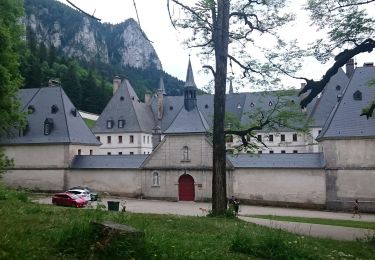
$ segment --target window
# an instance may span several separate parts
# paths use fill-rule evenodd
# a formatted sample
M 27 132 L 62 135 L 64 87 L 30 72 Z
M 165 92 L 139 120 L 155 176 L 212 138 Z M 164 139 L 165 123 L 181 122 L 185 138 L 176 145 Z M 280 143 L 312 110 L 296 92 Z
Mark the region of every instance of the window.
M 358 89 L 353 95 L 353 99 L 357 101 L 363 100 L 362 99 L 362 94 Z
M 107 155 L 111 155 L 111 152 L 107 152 Z
M 190 152 L 188 146 L 184 146 L 182 149 L 182 160 L 180 161 L 190 161 Z
M 122 143 L 122 136 L 118 136 L 118 143 Z
M 107 143 L 111 143 L 111 136 L 107 136 Z
M 232 135 L 228 135 L 225 137 L 226 143 L 232 143 L 233 141 L 233 136 Z
M 50 118 L 46 118 L 44 122 L 44 135 L 48 135 L 52 132 L 54 123 L 53 124 L 53 120 Z
M 124 99 L 123 95 L 122 97 L 121 95 L 120 100 L 123 101 Z
M 130 155 L 133 155 L 134 153 L 135 152 L 130 152 Z
M 100 143 L 100 136 L 97 136 L 96 138 Z
M 130 135 L 130 141 L 128 142 L 133 143 L 134 143 L 134 136 L 132 135 Z
M 341 90 L 341 86 L 339 85 L 337 85 L 336 88 L 337 91 Z
M 262 136 L 261 135 L 257 135 L 257 139 L 260 143 L 262 140 Z
M 298 150 L 293 150 L 293 153 L 298 153 Z
M 51 109 L 51 113 L 54 114 L 56 114 L 58 111 L 58 107 L 56 105 L 52 105 Z
M 150 140 L 150 136 L 147 136 L 147 142 L 149 145 Z
M 160 186 L 160 174 L 157 172 L 153 172 L 152 175 L 152 186 Z
M 124 128 L 125 122 L 125 120 L 120 119 L 122 120 L 118 120 L 118 128 Z
M 269 153 L 272 154 L 275 152 L 272 150 L 270 150 Z
M 35 107 L 33 105 L 29 105 L 28 108 L 28 109 L 27 113 L 30 114 L 34 113 L 35 111 Z
M 107 128 L 109 129 L 113 128 L 114 123 L 113 120 L 107 120 Z
M 119 155 L 122 155 L 122 152 L 118 152 Z
M 81 149 L 78 149 L 78 155 L 81 155 Z
M 89 153 L 91 154 L 89 155 L 93 155 L 93 150 L 91 148 Z
M 295 132 L 293 135 L 293 141 L 296 142 L 297 140 L 297 134 Z
M 209 107 L 207 103 L 205 106 L 205 109 L 209 109 L 207 108 Z
M 269 135 L 269 142 L 273 142 L 273 135 Z
M 285 154 L 286 153 L 285 150 L 281 150 L 281 153 Z
M 272 101 L 269 101 L 269 104 L 267 105 L 272 106 L 273 105 Z
M 285 141 L 285 134 L 281 134 L 281 141 Z
M 145 145 L 146 141 L 146 136 L 143 136 L 143 142 Z
M 258 154 L 262 154 L 262 151 L 258 151 Z
M 319 130 L 318 133 L 320 135 L 322 130 Z

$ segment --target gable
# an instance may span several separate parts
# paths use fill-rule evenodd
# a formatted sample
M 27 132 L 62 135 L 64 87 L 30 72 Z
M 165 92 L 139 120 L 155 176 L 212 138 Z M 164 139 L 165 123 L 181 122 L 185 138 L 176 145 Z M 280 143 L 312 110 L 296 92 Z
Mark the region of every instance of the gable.
M 142 168 L 162 169 L 166 168 L 171 169 L 190 169 L 194 168 L 205 169 L 212 168 L 212 145 L 205 135 L 167 135 L 159 145 L 147 159 L 143 164 Z

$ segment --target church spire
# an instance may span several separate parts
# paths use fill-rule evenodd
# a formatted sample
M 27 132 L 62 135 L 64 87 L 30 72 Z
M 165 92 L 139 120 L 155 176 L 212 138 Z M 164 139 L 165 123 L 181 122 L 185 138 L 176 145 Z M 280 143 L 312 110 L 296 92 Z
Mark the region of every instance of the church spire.
M 163 94 L 161 95 L 166 95 L 166 94 L 163 78 L 161 74 L 159 82 L 159 87 L 158 92 L 160 92 Z
M 184 107 L 187 111 L 191 111 L 192 110 L 197 106 L 196 91 L 197 90 L 196 85 L 194 81 L 194 78 L 191 64 L 190 57 L 189 60 L 188 67 L 185 85 L 184 90 Z

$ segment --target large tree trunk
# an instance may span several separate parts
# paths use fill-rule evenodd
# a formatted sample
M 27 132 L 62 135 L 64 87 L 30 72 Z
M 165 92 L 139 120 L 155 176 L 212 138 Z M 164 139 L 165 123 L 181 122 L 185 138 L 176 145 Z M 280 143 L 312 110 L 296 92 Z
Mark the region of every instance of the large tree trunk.
M 215 72 L 214 116 L 213 137 L 213 167 L 212 190 L 212 208 L 214 216 L 224 214 L 227 208 L 226 179 L 226 154 L 224 126 L 225 112 L 225 96 L 226 86 L 227 64 L 229 33 L 229 0 L 217 0 L 217 16 L 213 23 L 214 27 L 213 37 L 214 43 L 216 67 Z

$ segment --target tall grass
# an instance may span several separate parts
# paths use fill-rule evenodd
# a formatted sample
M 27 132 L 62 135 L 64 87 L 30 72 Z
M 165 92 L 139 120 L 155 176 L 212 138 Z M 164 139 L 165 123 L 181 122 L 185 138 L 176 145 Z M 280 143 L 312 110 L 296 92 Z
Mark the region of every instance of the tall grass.
M 371 242 L 367 241 L 341 242 L 343 241 L 323 240 L 298 236 L 282 231 L 277 231 L 243 222 L 235 218 L 195 217 L 187 217 L 170 215 L 136 214 L 104 211 L 100 209 L 80 209 L 34 204 L 27 199 L 27 193 L 8 190 L 0 185 L 0 259 L 260 259 L 348 259 L 352 258 L 369 259 L 374 259 L 375 248 Z M 131 226 L 143 231 L 145 235 L 143 239 L 136 239 L 115 233 L 107 233 L 97 230 L 90 223 L 94 221 L 110 221 Z

